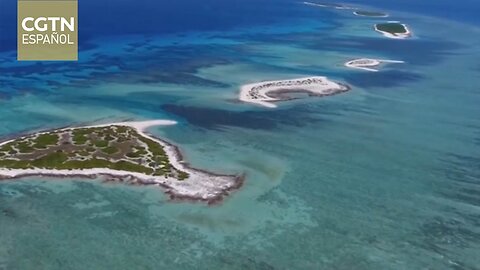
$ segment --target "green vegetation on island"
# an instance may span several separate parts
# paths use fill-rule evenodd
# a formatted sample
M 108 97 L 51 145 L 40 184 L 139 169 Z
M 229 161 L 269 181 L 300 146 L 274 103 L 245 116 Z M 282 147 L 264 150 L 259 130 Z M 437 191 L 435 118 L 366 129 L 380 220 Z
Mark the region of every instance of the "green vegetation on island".
M 399 23 L 383 23 L 379 24 L 376 24 L 376 29 L 380 31 L 386 32 L 394 35 L 397 34 L 406 34 L 408 31 L 406 27 L 403 24 Z
M 388 15 L 386 13 L 370 11 L 355 11 L 354 14 L 359 16 L 372 17 L 387 17 Z
M 113 126 L 68 129 L 32 135 L 8 142 L 0 147 L 0 168 L 15 169 L 40 169 L 63 170 L 103 168 L 142 173 L 147 175 L 171 177 L 181 180 L 188 179 L 189 173 L 174 168 L 171 164 L 163 146 L 157 142 L 139 134 L 135 129 L 127 126 Z

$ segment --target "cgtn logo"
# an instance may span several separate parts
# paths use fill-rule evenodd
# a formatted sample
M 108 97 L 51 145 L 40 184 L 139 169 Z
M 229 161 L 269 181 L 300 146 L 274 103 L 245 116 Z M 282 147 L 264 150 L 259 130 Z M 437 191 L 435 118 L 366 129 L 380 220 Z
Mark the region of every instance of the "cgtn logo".
M 18 0 L 18 21 L 17 60 L 78 60 L 78 33 L 77 0 L 52 0 L 48 1 L 38 0 L 34 1 L 28 0 Z
M 38 32 L 35 34 L 22 34 L 22 44 L 64 44 L 75 45 L 71 38 L 71 33 L 74 33 L 76 28 L 75 25 L 75 18 L 71 16 L 68 20 L 63 17 L 43 17 L 35 18 L 31 17 L 27 17 L 23 19 L 21 26 L 25 32 Z M 51 32 L 51 34 L 45 33 L 43 32 Z

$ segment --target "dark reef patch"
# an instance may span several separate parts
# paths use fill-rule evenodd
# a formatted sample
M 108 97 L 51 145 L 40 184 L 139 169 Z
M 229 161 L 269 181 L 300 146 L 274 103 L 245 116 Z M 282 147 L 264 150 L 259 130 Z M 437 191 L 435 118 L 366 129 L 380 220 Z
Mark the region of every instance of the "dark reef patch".
M 439 172 L 446 177 L 439 178 L 443 181 L 435 185 L 435 191 L 442 200 L 438 201 L 446 213 L 443 215 L 437 215 L 425 221 L 419 228 L 418 237 L 411 237 L 419 240 L 410 240 L 413 244 L 425 249 L 436 253 L 446 258 L 453 258 L 452 250 L 457 250 L 461 252 L 464 250 L 474 250 L 480 248 L 480 215 L 473 210 L 480 205 L 480 157 L 452 153 L 445 156 L 441 161 L 443 165 Z M 452 260 L 456 265 L 455 269 L 476 269 L 476 267 L 467 263 Z
M 160 104 L 169 102 L 174 103 L 178 101 L 178 97 L 173 96 L 162 93 L 150 92 L 135 92 L 123 96 L 101 95 L 97 94 L 91 95 L 83 95 L 79 98 L 64 97 L 60 95 L 56 97 L 55 101 L 66 105 L 76 106 L 81 105 L 87 105 L 93 108 L 97 107 L 102 108 L 110 108 L 121 111 L 134 113 L 140 110 L 147 114 L 153 119 L 165 117 L 161 114 L 158 114 L 160 110 Z
M 290 45 L 293 39 L 302 47 L 320 51 L 339 51 L 349 55 L 352 51 L 359 52 L 363 52 L 366 54 L 382 54 L 394 59 L 402 60 L 410 64 L 417 65 L 429 65 L 437 63 L 441 61 L 443 57 L 451 55 L 455 53 L 454 51 L 464 46 L 454 41 L 421 39 L 416 40 L 401 41 L 389 39 L 369 37 L 345 36 L 335 36 L 331 35 L 327 32 L 319 30 L 319 32 L 296 33 L 292 34 L 264 35 L 247 35 L 237 38 L 246 40 L 281 44 Z M 322 38 L 317 37 L 322 32 Z
M 422 232 L 424 236 L 428 242 L 433 245 L 440 245 L 444 244 L 449 245 L 454 245 L 460 247 L 460 248 L 469 246 L 468 242 L 476 242 L 480 240 L 480 233 L 472 231 L 468 229 L 465 223 L 458 219 L 437 217 L 429 222 L 422 225 Z
M 17 216 L 15 212 L 14 213 L 13 209 L 9 208 L 2 208 L 0 211 L 3 216 L 9 218 L 16 218 Z
M 310 123 L 329 121 L 323 118 L 313 117 L 314 114 L 307 107 L 297 106 L 292 108 L 263 111 L 249 111 L 241 112 L 219 109 L 215 109 L 196 107 L 181 106 L 172 104 L 166 104 L 161 107 L 165 111 L 179 117 L 183 118 L 189 123 L 196 126 L 208 129 L 220 129 L 221 126 L 230 126 L 254 129 L 260 129 L 269 130 L 274 129 L 281 125 L 300 127 Z M 331 111 L 325 114 L 332 115 L 336 113 Z
M 105 83 L 140 84 L 170 83 L 175 84 L 186 84 L 210 87 L 227 87 L 228 85 L 222 82 L 203 78 L 196 75 L 197 69 L 218 65 L 229 64 L 232 58 L 227 56 L 228 51 L 216 48 L 209 45 L 187 46 L 169 46 L 163 47 L 151 46 L 148 41 L 141 43 L 130 43 L 124 49 L 122 55 L 112 55 L 99 52 L 92 54 L 90 58 L 75 62 L 34 62 L 12 66 L 0 66 L 0 73 L 2 77 L 0 84 L 4 89 L 11 90 L 11 95 L 17 94 L 19 87 L 28 86 L 37 91 L 47 91 L 75 87 L 86 88 Z M 215 51 L 214 56 L 211 51 Z M 146 46 L 150 46 L 147 50 Z
M 342 73 L 342 75 L 347 82 L 352 85 L 366 88 L 371 87 L 391 87 L 400 86 L 405 84 L 414 82 L 422 80 L 424 77 L 417 73 L 407 71 L 395 70 L 386 70 L 381 72 L 358 72 Z

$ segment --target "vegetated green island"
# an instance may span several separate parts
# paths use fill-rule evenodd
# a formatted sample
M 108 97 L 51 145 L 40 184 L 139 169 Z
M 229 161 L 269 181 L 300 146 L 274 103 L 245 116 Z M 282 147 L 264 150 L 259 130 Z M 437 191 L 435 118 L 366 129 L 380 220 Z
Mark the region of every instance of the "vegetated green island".
M 358 16 L 373 17 L 387 17 L 388 15 L 388 14 L 380 12 L 368 11 L 363 11 L 359 10 L 361 11 L 354 11 L 353 13 Z
M 150 139 L 140 135 L 134 128 L 126 126 L 105 126 L 98 127 L 67 129 L 32 135 L 8 142 L 0 147 L 0 168 L 23 169 L 33 169 L 37 168 L 58 170 L 105 168 L 140 173 L 148 175 L 172 177 L 181 180 L 187 179 L 189 174 L 173 167 L 162 145 Z
M 403 39 L 411 37 L 411 33 L 407 26 L 407 25 L 397 22 L 389 22 L 385 23 L 375 24 L 374 29 L 375 27 L 375 31 L 382 33 L 385 36 L 389 38 L 399 39 Z
M 377 24 L 376 26 L 378 30 L 386 32 L 393 34 L 402 34 L 407 33 L 408 30 L 406 28 L 403 24 L 397 23 L 380 23 L 382 24 Z
M 105 177 L 109 180 L 118 180 L 138 184 L 154 185 L 164 188 L 165 192 L 173 199 L 199 200 L 215 203 L 223 199 L 230 191 L 242 187 L 244 175 L 231 175 L 217 174 L 194 168 L 183 161 L 183 156 L 177 147 L 163 140 L 148 135 L 145 131 L 148 127 L 162 125 L 174 125 L 175 121 L 165 120 L 151 120 L 149 121 L 126 122 L 86 127 L 68 128 L 33 134 L 0 143 L 0 179 L 13 179 L 30 176 L 86 177 L 91 178 L 95 176 Z

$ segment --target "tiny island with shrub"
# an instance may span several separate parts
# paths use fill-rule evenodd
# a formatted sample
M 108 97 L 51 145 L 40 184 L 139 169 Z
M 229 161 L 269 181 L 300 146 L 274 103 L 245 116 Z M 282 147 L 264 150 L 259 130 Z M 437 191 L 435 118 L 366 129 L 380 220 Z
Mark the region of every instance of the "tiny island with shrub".
M 411 32 L 407 26 L 406 24 L 403 24 L 399 22 L 386 22 L 388 23 L 383 23 L 375 24 L 374 27 L 375 31 L 382 33 L 385 36 L 389 38 L 399 39 L 403 39 L 411 37 Z

